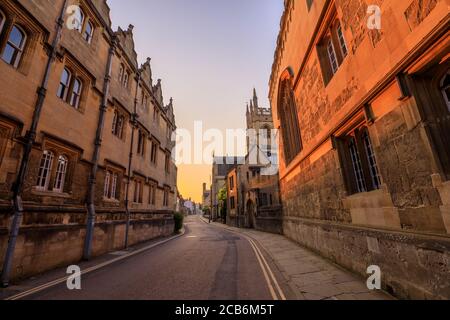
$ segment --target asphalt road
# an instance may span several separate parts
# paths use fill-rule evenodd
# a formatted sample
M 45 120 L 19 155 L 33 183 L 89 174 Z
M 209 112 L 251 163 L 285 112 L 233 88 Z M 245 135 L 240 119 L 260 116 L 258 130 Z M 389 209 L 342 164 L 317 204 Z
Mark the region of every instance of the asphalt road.
M 273 300 L 273 295 L 270 290 L 267 279 L 262 270 L 261 265 L 249 241 L 240 235 L 206 224 L 198 217 L 190 217 L 186 222 L 186 235 L 91 273 L 81 276 L 81 290 L 68 290 L 65 283 L 50 288 L 25 298 L 29 300 L 77 300 L 81 299 L 110 300 L 120 299 L 131 300 Z

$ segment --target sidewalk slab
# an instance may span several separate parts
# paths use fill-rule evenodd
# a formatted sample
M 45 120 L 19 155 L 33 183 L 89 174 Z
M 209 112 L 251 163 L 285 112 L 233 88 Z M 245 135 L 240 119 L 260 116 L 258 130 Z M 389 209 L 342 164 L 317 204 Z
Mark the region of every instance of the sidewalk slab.
M 297 297 L 309 300 L 393 300 L 393 297 L 382 291 L 372 291 L 367 288 L 366 280 L 357 275 L 345 270 L 324 258 L 281 235 L 272 234 L 248 229 L 241 229 L 224 225 L 219 223 L 213 223 L 211 224 L 237 232 L 245 235 L 256 241 L 265 251 L 279 270 Z

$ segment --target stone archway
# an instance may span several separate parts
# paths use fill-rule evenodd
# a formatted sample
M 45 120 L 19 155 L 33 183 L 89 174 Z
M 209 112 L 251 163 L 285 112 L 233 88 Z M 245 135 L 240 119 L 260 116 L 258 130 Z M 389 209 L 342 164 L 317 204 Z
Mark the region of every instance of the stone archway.
M 255 207 L 254 203 L 250 200 L 249 199 L 246 206 L 247 216 L 247 224 L 249 228 L 254 229 L 256 226 L 256 216 Z

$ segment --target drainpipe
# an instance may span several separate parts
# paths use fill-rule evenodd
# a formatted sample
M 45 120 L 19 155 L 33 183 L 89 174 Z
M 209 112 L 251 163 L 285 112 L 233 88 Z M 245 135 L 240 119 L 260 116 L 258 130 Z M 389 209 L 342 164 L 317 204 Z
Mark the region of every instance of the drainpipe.
M 52 43 L 43 78 L 40 86 L 37 91 L 38 96 L 36 101 L 32 120 L 30 128 L 25 137 L 26 141 L 24 147 L 23 154 L 17 178 L 12 188 L 14 209 L 14 213 L 10 231 L 8 244 L 3 266 L 1 280 L 1 285 L 6 288 L 9 284 L 9 278 L 13 261 L 16 242 L 22 220 L 23 212 L 23 208 L 21 195 L 29 163 L 31 153 L 36 137 L 39 120 L 46 96 L 51 69 L 56 57 L 57 48 L 61 37 L 64 24 L 64 17 L 68 2 L 68 0 L 65 0 L 61 9 L 56 25 L 56 33 Z
M 95 195 L 98 166 L 104 126 L 106 112 L 107 110 L 111 79 L 112 62 L 115 51 L 117 40 L 115 36 L 113 36 L 111 45 L 109 50 L 107 64 L 105 74 L 102 97 L 95 141 L 95 144 L 92 161 L 93 164 L 91 170 L 88 184 L 87 199 L 86 203 L 88 216 L 86 226 L 86 235 L 83 253 L 83 259 L 88 261 L 91 257 L 92 246 L 96 215 L 95 208 Z
M 141 72 L 139 69 L 137 77 L 137 84 L 135 94 L 134 105 L 134 109 L 131 120 L 132 127 L 132 131 L 130 149 L 128 167 L 128 176 L 126 186 L 125 204 L 126 216 L 126 220 L 125 243 L 125 249 L 129 248 L 129 231 L 131 219 L 131 215 L 129 207 L 129 188 L 131 181 L 131 170 L 133 157 L 134 137 L 135 129 L 137 125 L 137 121 L 138 115 L 137 116 L 138 93 L 139 85 L 141 81 Z

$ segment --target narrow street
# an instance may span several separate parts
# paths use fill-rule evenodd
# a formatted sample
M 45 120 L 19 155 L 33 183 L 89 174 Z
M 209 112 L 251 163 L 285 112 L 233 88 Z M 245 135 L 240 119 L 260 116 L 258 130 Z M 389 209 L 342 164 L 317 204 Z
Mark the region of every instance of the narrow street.
M 134 256 L 82 276 L 81 282 L 82 290 L 68 290 L 65 282 L 40 292 L 23 298 L 27 300 L 69 300 L 88 299 L 114 300 L 118 299 L 135 300 L 269 300 L 273 298 L 257 257 L 248 240 L 241 236 L 207 224 L 198 217 L 189 217 L 186 224 L 186 233 L 181 237 Z

